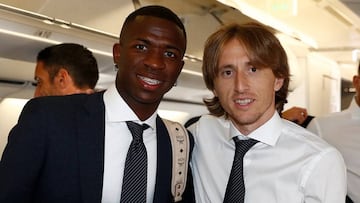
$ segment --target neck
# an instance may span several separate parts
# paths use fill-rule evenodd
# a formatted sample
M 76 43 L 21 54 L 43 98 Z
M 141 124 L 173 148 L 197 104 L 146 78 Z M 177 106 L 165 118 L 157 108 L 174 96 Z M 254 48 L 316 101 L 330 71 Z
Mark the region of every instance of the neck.
M 147 120 L 148 118 L 152 116 L 155 111 L 156 111 L 157 107 L 155 108 L 149 106 L 143 105 L 141 106 L 130 106 L 130 107 L 135 113 L 140 120 L 143 121 Z

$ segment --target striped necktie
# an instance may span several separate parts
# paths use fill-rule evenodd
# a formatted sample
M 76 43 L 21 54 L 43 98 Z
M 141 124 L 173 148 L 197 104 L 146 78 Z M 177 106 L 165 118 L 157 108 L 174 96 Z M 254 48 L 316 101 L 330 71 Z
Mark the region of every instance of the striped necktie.
M 235 154 L 231 171 L 230 176 L 228 181 L 225 195 L 223 203 L 242 203 L 244 202 L 245 192 L 245 188 L 243 176 L 243 158 L 247 151 L 259 141 L 253 139 L 241 140 L 240 140 L 236 137 L 233 138 L 236 147 L 235 150 Z
M 145 124 L 141 125 L 130 121 L 126 122 L 128 127 L 131 132 L 133 139 L 129 147 L 126 159 L 124 173 L 121 195 L 121 203 L 146 203 L 147 179 L 147 154 L 145 146 L 143 142 L 143 131 L 149 127 L 149 126 Z

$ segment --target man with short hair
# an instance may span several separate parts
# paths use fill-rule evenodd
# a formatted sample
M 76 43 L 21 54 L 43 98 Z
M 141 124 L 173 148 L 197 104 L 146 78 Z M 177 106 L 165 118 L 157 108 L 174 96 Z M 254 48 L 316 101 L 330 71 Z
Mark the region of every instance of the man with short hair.
M 45 96 L 64 95 L 84 93 L 93 93 L 94 89 L 99 77 L 99 74 L 97 62 L 91 51 L 79 44 L 71 43 L 64 43 L 51 46 L 45 48 L 38 53 L 34 79 L 35 79 L 37 86 L 33 97 Z

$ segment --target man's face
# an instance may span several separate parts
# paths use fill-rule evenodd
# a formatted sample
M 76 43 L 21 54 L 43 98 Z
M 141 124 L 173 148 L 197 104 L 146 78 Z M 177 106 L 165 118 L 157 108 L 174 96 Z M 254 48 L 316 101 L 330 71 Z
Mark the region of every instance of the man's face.
M 138 16 L 135 21 L 130 23 L 127 27 L 121 42 L 113 46 L 114 56 L 114 61 L 119 67 L 116 83 L 117 88 L 120 94 L 131 108 L 141 108 L 145 105 L 152 109 L 156 109 L 164 94 L 169 91 L 176 81 L 180 73 L 184 63 L 182 59 L 186 43 L 183 33 L 174 23 L 163 19 L 147 16 L 146 18 L 142 16 Z
M 37 83 L 36 89 L 34 95 L 34 97 L 47 96 L 54 95 L 59 95 L 56 84 L 52 81 L 51 80 L 48 72 L 44 67 L 44 63 L 40 61 L 38 61 L 36 65 L 35 74 L 35 79 Z
M 254 67 L 251 63 L 243 47 L 238 40 L 232 39 L 224 47 L 219 59 L 219 71 L 217 76 L 214 81 L 214 93 L 219 99 L 222 106 L 232 121 L 239 131 L 246 135 L 248 134 L 263 124 L 272 117 L 275 111 L 275 91 L 279 90 L 283 83 L 283 79 L 279 79 L 275 77 L 270 68 L 264 68 Z

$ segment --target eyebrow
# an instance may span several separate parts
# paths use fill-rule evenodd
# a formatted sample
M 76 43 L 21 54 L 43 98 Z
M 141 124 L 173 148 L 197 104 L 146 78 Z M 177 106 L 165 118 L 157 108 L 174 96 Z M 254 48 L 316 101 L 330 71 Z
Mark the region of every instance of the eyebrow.
M 184 52 L 179 48 L 171 44 L 164 44 L 166 49 L 170 49 L 178 51 L 180 54 Z M 143 38 L 138 38 L 134 40 L 140 41 L 146 44 L 150 45 L 152 44 L 151 40 Z M 155 39 L 154 41 L 156 41 Z

